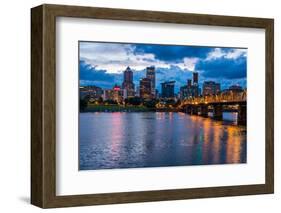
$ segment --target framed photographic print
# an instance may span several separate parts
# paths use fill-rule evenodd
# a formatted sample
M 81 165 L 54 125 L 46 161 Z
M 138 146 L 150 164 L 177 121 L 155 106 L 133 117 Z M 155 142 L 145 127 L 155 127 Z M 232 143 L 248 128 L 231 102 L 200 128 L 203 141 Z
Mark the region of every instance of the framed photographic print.
M 57 5 L 42 5 L 31 9 L 31 71 L 32 92 L 31 190 L 31 203 L 42 208 L 169 200 L 273 193 L 274 189 L 274 59 L 274 23 L 272 19 L 191 14 Z

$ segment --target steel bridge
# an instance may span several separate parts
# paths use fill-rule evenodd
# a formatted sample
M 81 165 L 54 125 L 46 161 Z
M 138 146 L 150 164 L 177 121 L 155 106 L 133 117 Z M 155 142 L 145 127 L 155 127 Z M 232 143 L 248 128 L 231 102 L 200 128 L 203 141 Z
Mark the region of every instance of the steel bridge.
M 239 92 L 233 92 L 229 92 L 216 95 L 200 97 L 190 98 L 183 100 L 179 107 L 182 111 L 191 115 L 196 115 L 204 117 L 209 117 L 208 112 L 213 112 L 213 119 L 218 120 L 223 120 L 223 111 L 227 111 L 227 107 L 233 106 L 238 113 L 238 117 L 237 121 L 239 125 L 246 125 L 247 117 L 247 91 Z

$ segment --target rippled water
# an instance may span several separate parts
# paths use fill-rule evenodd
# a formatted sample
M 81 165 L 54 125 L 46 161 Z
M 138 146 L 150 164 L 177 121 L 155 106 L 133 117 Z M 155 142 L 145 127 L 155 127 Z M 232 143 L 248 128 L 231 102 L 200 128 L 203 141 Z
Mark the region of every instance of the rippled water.
M 190 116 L 183 113 L 156 112 L 132 113 L 115 112 L 113 113 L 80 113 L 79 160 L 80 170 L 119 168 L 157 167 L 164 166 L 199 165 L 213 164 L 246 163 L 246 127 L 235 125 L 236 113 L 228 113 L 224 114 L 224 122 L 213 121 L 211 118 L 204 118 L 197 116 Z

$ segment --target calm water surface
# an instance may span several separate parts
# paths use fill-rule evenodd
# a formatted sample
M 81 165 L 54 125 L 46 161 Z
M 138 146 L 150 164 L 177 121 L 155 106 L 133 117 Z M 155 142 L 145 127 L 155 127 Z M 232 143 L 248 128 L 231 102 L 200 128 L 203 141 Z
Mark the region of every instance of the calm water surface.
M 217 164 L 240 163 L 246 163 L 246 127 L 235 125 L 237 113 L 224 113 L 224 122 L 213 121 L 211 118 L 204 118 L 197 116 L 190 116 L 184 113 L 154 112 L 140 112 L 134 113 L 118 112 L 110 113 L 101 113 L 80 113 L 79 160 L 80 170 L 104 169 L 115 168 L 130 168 L 149 167 L 172 166 L 195 165 Z

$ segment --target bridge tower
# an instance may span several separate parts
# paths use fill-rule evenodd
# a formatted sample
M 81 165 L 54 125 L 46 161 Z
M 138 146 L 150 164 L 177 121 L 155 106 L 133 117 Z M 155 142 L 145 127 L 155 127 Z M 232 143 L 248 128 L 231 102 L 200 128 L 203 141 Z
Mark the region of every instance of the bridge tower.
M 192 112 L 192 107 L 189 105 L 185 106 L 184 109 L 185 113 L 189 114 L 190 116 Z
M 240 104 L 238 108 L 238 125 L 246 125 L 247 119 L 247 108 L 245 104 Z
M 208 105 L 206 104 L 202 104 L 200 107 L 200 115 L 203 117 L 208 117 Z
M 200 108 L 196 105 L 192 105 L 191 110 L 191 114 L 194 115 L 198 115 L 199 109 Z
M 216 120 L 222 120 L 223 118 L 223 106 L 220 104 L 216 104 L 212 107 L 214 107 L 213 114 L 213 118 Z

